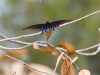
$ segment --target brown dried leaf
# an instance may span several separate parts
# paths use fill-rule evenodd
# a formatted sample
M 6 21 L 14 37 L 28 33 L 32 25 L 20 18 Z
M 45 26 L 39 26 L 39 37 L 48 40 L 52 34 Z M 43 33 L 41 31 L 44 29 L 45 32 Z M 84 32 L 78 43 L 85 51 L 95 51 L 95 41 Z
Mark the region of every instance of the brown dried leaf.
M 48 30 L 50 31 L 47 31 L 46 36 L 46 40 L 47 42 L 50 37 L 52 33 L 52 30 Z
M 36 42 L 33 43 L 33 48 L 36 49 L 41 49 L 38 47 L 38 43 Z
M 61 74 L 64 75 L 75 75 L 75 72 L 72 64 L 66 59 L 65 59 L 62 65 L 61 70 Z
M 49 44 L 48 42 L 47 44 L 48 48 L 51 49 L 55 49 L 55 47 L 54 46 Z
M 52 53 L 53 55 L 57 55 L 57 51 L 56 51 L 54 46 L 49 44 L 48 42 L 47 44 L 47 48 L 40 48 L 39 49 L 38 44 L 39 43 L 35 42 L 33 44 L 34 49 L 40 50 L 41 52 L 48 53 Z
M 55 49 L 52 53 L 53 55 L 57 55 L 58 54 L 56 50 Z
M 67 51 L 68 49 L 69 55 L 74 55 L 75 54 L 75 50 L 73 46 L 69 43 L 67 42 L 60 42 L 58 46 L 61 47 L 65 48 Z
M 54 71 L 52 75 L 54 75 L 55 72 L 60 61 L 64 53 L 63 51 L 59 56 L 57 60 L 56 65 Z
M 24 55 L 27 55 L 28 53 L 26 49 L 21 49 L 23 50 L 16 50 L 14 51 L 10 50 L 12 51 L 7 51 L 6 54 L 11 56 L 14 57 L 20 57 Z
M 56 52 L 55 47 L 47 43 L 47 48 L 44 49 L 44 48 L 37 49 L 45 53 L 51 53 L 55 55 L 57 54 L 57 50 Z
M 38 49 L 42 52 L 47 53 L 51 53 L 55 50 L 53 49 L 47 49 L 49 48 L 44 49 L 40 48 L 42 49 Z
M 83 69 L 85 70 L 80 70 L 79 74 L 77 75 L 91 75 L 89 70 Z

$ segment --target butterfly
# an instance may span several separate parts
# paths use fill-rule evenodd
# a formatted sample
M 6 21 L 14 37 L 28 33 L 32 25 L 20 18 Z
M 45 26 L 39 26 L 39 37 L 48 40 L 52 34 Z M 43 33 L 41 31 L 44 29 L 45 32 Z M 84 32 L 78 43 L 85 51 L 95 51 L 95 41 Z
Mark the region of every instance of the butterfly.
M 61 24 L 72 21 L 74 20 L 58 20 L 60 21 L 56 21 L 49 23 L 51 22 L 47 22 L 44 24 L 37 24 L 29 26 L 26 27 L 21 30 L 31 30 L 35 29 L 36 30 L 41 31 L 43 32 L 41 33 L 46 32 L 49 30 L 54 30 L 60 26 Z

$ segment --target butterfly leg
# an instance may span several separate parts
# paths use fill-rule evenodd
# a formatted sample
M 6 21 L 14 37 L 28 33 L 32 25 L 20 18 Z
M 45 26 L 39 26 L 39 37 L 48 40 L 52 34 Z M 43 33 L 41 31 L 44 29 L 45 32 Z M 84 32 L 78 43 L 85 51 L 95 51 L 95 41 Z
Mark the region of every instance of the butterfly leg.
M 53 26 L 53 31 L 55 31 L 55 28 Z
M 43 29 L 41 33 L 41 34 L 44 33 Z

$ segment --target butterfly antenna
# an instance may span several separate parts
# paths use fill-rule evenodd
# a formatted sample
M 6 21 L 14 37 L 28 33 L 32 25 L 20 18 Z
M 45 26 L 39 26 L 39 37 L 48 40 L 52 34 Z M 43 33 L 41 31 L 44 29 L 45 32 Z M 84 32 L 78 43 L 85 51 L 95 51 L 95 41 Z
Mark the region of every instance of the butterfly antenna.
M 48 22 L 47 20 L 40 18 L 39 19 L 43 21 Z

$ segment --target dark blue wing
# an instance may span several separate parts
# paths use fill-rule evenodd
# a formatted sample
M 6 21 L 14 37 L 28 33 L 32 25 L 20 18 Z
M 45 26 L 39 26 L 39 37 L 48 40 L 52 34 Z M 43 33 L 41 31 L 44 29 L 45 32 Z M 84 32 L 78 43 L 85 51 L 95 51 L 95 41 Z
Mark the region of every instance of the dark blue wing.
M 60 25 L 67 22 L 74 21 L 72 20 L 58 20 L 60 21 L 56 21 L 49 23 L 50 22 L 46 22 L 46 24 L 39 24 L 28 26 L 22 29 L 23 30 L 34 30 L 32 29 L 38 30 L 44 32 L 48 31 L 49 30 L 56 30 L 54 29 L 60 26 L 58 25 Z
M 38 24 L 34 25 L 28 26 L 22 29 L 23 30 L 35 30 L 33 29 L 37 30 L 42 31 L 46 28 L 45 24 Z
M 55 21 L 50 23 L 50 26 L 55 26 L 60 27 L 58 26 L 64 23 L 74 21 L 72 20 L 58 20 L 60 21 Z
M 59 27 L 61 24 L 72 21 L 74 20 L 58 20 L 60 21 L 56 21 L 49 23 L 49 29 L 51 30 L 55 30 L 55 28 Z

